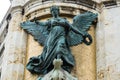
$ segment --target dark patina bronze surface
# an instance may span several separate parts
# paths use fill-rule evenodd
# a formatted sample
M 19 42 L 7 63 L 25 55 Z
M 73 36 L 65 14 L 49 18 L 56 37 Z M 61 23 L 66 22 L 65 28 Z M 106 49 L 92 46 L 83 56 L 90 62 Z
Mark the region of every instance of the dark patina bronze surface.
M 32 73 L 43 74 L 49 73 L 48 72 L 53 69 L 53 67 L 52 63 L 55 58 L 60 59 L 62 59 L 63 63 L 62 68 L 67 71 L 70 72 L 75 64 L 75 61 L 73 56 L 71 53 L 70 47 L 73 46 L 77 45 L 83 42 L 84 43 L 87 45 L 90 45 L 92 42 L 92 38 L 90 34 L 87 31 L 90 27 L 93 21 L 97 18 L 97 14 L 95 14 L 91 12 L 87 12 L 83 14 L 80 14 L 74 17 L 73 19 L 73 23 L 71 25 L 65 18 L 59 17 L 59 7 L 57 6 L 53 6 L 50 8 L 51 13 L 53 17 L 53 18 L 48 19 L 46 22 L 43 22 L 35 20 L 33 22 L 29 21 L 28 21 L 21 23 L 21 27 L 29 33 L 34 36 L 34 39 L 40 43 L 44 48 L 42 54 L 36 57 L 31 57 L 27 65 L 27 69 Z

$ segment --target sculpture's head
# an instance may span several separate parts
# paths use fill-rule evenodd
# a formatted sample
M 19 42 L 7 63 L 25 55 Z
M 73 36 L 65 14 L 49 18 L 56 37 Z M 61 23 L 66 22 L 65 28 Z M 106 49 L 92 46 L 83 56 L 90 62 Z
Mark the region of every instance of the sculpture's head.
M 59 7 L 57 6 L 52 6 L 50 9 L 50 11 L 53 16 L 54 17 L 58 17 L 59 13 Z

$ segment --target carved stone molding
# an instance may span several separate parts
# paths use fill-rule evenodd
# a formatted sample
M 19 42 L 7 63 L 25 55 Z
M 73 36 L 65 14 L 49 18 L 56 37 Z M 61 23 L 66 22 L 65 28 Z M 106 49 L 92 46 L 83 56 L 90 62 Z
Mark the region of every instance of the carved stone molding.
M 32 16 L 36 15 L 37 18 L 38 14 L 40 16 L 47 15 L 45 14 L 49 15 L 49 7 L 53 6 L 54 5 L 60 6 L 61 7 L 61 11 L 64 11 L 60 13 L 62 13 L 75 15 L 74 12 L 75 11 L 79 9 L 79 10 L 83 10 L 88 11 L 96 12 L 95 7 L 96 7 L 96 3 L 92 1 L 90 1 L 84 0 L 86 1 L 80 0 L 75 0 L 77 1 L 73 0 L 54 0 L 56 1 L 52 0 L 42 0 L 44 1 L 40 0 L 30 0 L 24 4 L 24 6 L 25 16 L 29 18 L 27 19 L 31 19 Z M 74 11 L 71 11 L 71 9 L 72 7 L 73 9 L 72 10 Z M 66 9 L 66 10 L 63 9 L 67 8 Z
M 22 7 L 20 6 L 15 6 L 17 7 L 13 7 L 11 10 L 11 16 L 12 16 L 17 13 L 21 13 L 22 15 Z
M 11 4 L 11 8 L 13 8 L 19 6 L 23 6 L 24 4 L 24 0 L 10 0 Z
M 87 11 L 91 11 L 95 13 L 97 13 L 97 11 L 83 7 L 79 5 L 80 6 L 77 6 L 69 4 L 64 3 L 62 4 L 63 3 L 57 4 L 57 3 L 54 5 L 58 5 L 60 8 L 60 12 L 63 14 L 61 15 L 71 16 L 71 17 L 79 13 L 82 13 Z M 37 9 L 32 11 L 32 8 L 31 10 L 27 12 L 25 10 L 25 17 L 26 15 L 27 19 L 31 20 L 35 18 L 34 17 L 44 18 L 43 17 L 45 16 L 46 18 L 46 14 L 48 18 L 49 17 L 51 16 L 49 12 L 50 11 L 49 7 L 50 7 L 55 4 L 50 4 L 52 5 L 41 6 L 43 7 L 39 6 L 41 7 Z M 66 5 L 66 6 L 65 7 L 65 5 Z M 78 7 L 78 8 L 77 9 L 77 7 Z M 67 14 L 68 15 L 66 15 L 66 14 Z
M 50 3 L 50 4 L 57 3 L 66 3 L 73 4 L 80 5 L 93 9 L 97 8 L 96 7 L 96 2 L 91 0 L 28 0 L 30 1 L 26 2 L 24 6 L 26 6 L 26 8 L 34 7 L 40 5 L 42 5 Z
M 104 7 L 107 7 L 117 5 L 117 2 L 113 0 L 111 1 L 106 1 L 102 3 L 106 6 Z

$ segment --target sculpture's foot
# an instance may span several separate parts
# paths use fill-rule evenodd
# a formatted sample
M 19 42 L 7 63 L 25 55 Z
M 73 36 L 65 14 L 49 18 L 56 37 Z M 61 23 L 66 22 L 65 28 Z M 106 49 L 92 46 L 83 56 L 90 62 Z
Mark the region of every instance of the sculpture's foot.
M 47 74 L 43 77 L 40 77 L 36 80 L 78 80 L 78 79 L 74 77 L 69 73 L 61 68 L 61 66 L 63 63 L 64 62 L 60 59 L 54 59 L 53 63 L 54 67 L 54 69 L 52 70 Z

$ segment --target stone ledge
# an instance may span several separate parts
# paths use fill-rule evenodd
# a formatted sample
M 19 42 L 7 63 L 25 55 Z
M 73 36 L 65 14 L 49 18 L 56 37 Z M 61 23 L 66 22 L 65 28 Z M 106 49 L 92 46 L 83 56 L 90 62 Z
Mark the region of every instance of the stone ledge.
M 106 1 L 102 3 L 105 5 L 103 6 L 107 7 L 117 5 L 117 2 L 115 1 Z
M 91 0 L 75 0 L 77 1 L 73 0 L 54 0 L 56 1 L 52 0 L 30 0 L 24 3 L 25 8 L 26 7 L 30 7 L 38 5 L 36 4 L 42 5 L 52 3 L 64 3 L 75 4 L 85 6 L 89 8 L 94 9 L 96 8 L 96 2 Z
M 95 13 L 97 13 L 97 11 L 83 6 L 75 4 L 61 3 L 51 3 L 53 4 L 49 3 L 44 5 L 34 7 L 28 10 L 27 8 L 27 11 L 25 7 L 25 16 L 29 19 L 34 19 L 32 18 L 46 15 L 50 15 L 49 11 L 50 12 L 49 6 L 50 8 L 52 5 L 56 5 L 60 7 L 60 10 L 62 14 L 75 15 L 78 13 L 74 12 L 77 10 L 81 12 L 79 13 L 87 11 L 91 11 Z

